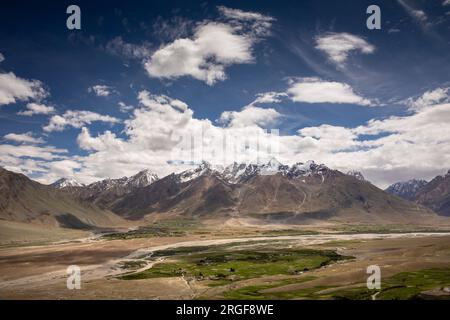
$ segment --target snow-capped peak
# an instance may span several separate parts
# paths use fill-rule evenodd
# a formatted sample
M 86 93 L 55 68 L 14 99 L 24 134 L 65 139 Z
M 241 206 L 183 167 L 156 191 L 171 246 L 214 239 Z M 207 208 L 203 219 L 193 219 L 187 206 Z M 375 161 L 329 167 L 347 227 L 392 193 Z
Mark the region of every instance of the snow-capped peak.
M 283 166 L 282 165 L 276 158 L 272 157 L 267 163 L 266 165 L 270 167 L 278 168 L 279 166 Z
M 157 180 L 158 180 L 158 176 L 154 173 L 147 169 L 139 172 L 135 175 L 126 179 L 125 185 L 133 187 L 145 187 L 151 184 Z
M 73 178 L 61 178 L 50 185 L 52 186 L 59 189 L 67 187 L 81 187 L 85 186 L 85 185 L 77 181 Z
M 241 163 L 234 162 L 234 163 L 228 166 L 223 170 L 221 174 L 224 180 L 230 183 L 237 183 L 242 180 L 257 173 L 258 169 L 258 166 L 253 164 Z
M 271 158 L 266 162 L 259 162 L 259 164 L 251 163 L 239 163 L 235 162 L 223 168 L 222 166 L 213 166 L 207 162 L 202 162 L 198 167 L 181 172 L 177 176 L 180 182 L 187 182 L 206 174 L 215 174 L 226 182 L 234 184 L 243 182 L 254 176 L 261 175 L 275 175 L 280 174 L 292 178 L 303 177 L 315 174 L 323 175 L 328 168 L 323 165 L 318 165 L 313 161 L 308 161 L 305 163 L 298 162 L 292 166 L 284 165 L 275 158 Z
M 181 182 L 185 182 L 190 181 L 205 174 L 206 173 L 210 173 L 215 169 L 213 169 L 211 164 L 205 161 L 202 161 L 198 167 L 184 171 L 179 174 L 178 175 L 179 179 Z
M 329 168 L 322 164 L 318 165 L 314 161 L 310 160 L 304 163 L 300 162 L 299 162 L 290 167 L 288 175 L 293 178 L 304 177 L 309 176 L 315 174 L 323 175 L 328 169 Z
M 95 182 L 89 185 L 88 184 L 88 188 L 93 189 L 100 191 L 110 189 L 114 187 L 118 187 L 131 190 L 137 188 L 146 187 L 154 182 L 159 179 L 158 176 L 149 170 L 143 170 L 130 177 L 125 177 L 114 179 L 109 178 Z
M 271 158 L 268 162 L 258 167 L 260 168 L 259 173 L 262 175 L 273 175 L 278 173 L 285 174 L 287 169 L 290 167 L 284 165 L 281 163 L 275 158 Z

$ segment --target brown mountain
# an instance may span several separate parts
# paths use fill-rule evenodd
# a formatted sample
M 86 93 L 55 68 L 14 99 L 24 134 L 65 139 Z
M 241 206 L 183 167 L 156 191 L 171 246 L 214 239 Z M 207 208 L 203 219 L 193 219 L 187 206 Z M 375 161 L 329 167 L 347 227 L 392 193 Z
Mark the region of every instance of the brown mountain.
M 57 189 L 51 186 L 44 185 L 30 179 L 24 175 L 8 171 L 0 167 L 0 219 L 5 221 L 27 223 L 32 223 L 42 225 L 79 229 L 90 229 L 102 227 L 109 227 L 122 224 L 124 220 L 113 213 L 109 211 L 103 210 L 91 204 L 79 202 L 66 192 Z
M 419 190 L 415 195 L 414 200 L 423 205 L 430 208 L 436 212 L 442 215 L 450 216 L 450 169 L 445 176 L 438 176 L 431 181 Z
M 135 175 L 130 177 L 125 177 L 117 179 L 107 179 L 95 182 L 86 186 L 69 179 L 60 179 L 51 185 L 74 196 L 76 199 L 93 204 L 101 208 L 106 209 L 113 207 L 116 201 L 127 194 L 138 189 L 149 185 L 158 179 L 157 175 L 147 170 L 142 170 Z
M 389 223 L 421 223 L 435 219 L 435 214 L 424 207 L 393 196 L 374 186 L 368 182 L 312 162 L 294 164 L 291 168 L 271 159 L 267 164 L 259 165 L 234 164 L 224 169 L 214 168 L 206 163 L 201 164 L 198 168 L 178 174 L 173 174 L 128 194 L 115 203 L 111 210 L 130 219 L 139 219 L 149 213 L 169 213 L 212 217 L 219 215 L 246 217 L 255 217 L 268 220 L 282 220 L 288 222 L 300 222 L 308 220 L 326 220 L 333 221 Z

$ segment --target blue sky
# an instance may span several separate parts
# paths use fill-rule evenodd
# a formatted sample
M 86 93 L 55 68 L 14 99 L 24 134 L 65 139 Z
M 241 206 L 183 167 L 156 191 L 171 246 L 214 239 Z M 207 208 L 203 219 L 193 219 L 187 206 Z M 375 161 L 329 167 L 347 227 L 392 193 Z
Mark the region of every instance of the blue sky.
M 0 27 L 0 165 L 47 183 L 62 176 L 74 177 L 85 182 L 131 174 L 148 167 L 161 175 L 187 167 L 172 165 L 173 153 L 183 154 L 172 142 L 174 135 L 199 134 L 199 128 L 207 129 L 215 137 L 205 145 L 218 144 L 217 135 L 230 134 L 236 139 L 261 129 L 279 129 L 282 138 L 277 156 L 282 162 L 291 163 L 312 159 L 341 170 L 357 169 L 379 186 L 414 177 L 428 179 L 450 168 L 450 135 L 445 126 L 449 117 L 450 55 L 450 1 L 354 1 L 223 1 L 219 2 L 173 1 L 107 1 L 77 1 L 81 11 L 81 30 L 67 30 L 65 9 L 72 2 L 30 1 L 8 1 L 1 4 Z M 369 30 L 366 26 L 366 7 L 375 3 L 381 8 L 382 30 Z M 250 161 L 255 152 L 250 153 L 232 160 Z M 203 160 L 223 162 L 213 154 Z

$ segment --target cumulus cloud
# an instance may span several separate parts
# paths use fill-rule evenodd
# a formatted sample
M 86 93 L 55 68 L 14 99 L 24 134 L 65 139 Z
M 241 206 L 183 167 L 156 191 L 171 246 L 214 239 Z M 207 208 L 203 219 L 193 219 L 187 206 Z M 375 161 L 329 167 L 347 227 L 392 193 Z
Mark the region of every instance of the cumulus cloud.
M 114 117 L 106 115 L 102 115 L 94 112 L 89 111 L 69 110 L 62 115 L 56 115 L 51 117 L 48 125 L 44 126 L 43 130 L 47 132 L 62 131 L 68 126 L 76 128 L 80 128 L 87 124 L 91 124 L 93 122 L 104 122 L 114 124 L 120 122 L 120 120 Z
M 370 100 L 358 95 L 350 85 L 343 83 L 331 81 L 327 81 L 317 78 L 304 78 L 300 79 L 292 80 L 289 88 L 287 92 L 290 98 L 295 102 L 318 103 L 356 104 L 359 105 L 368 106 L 372 104 Z
M 10 133 L 2 137 L 6 140 L 7 140 L 20 143 L 33 144 L 41 144 L 45 141 L 41 138 L 35 138 L 31 132 L 27 132 L 22 134 Z
M 95 85 L 90 87 L 89 86 L 88 91 L 89 93 L 93 93 L 97 96 L 102 97 L 106 97 L 110 95 L 114 92 L 114 89 L 112 87 L 105 85 Z
M 96 137 L 92 137 L 87 127 L 83 127 L 81 132 L 77 138 L 77 142 L 80 148 L 86 150 L 94 150 L 99 151 L 108 149 L 113 148 L 118 151 L 123 150 L 122 145 L 123 144 L 122 140 L 117 138 L 115 134 L 110 131 L 106 131 L 102 134 Z
M 5 59 L 4 55 L 0 52 L 0 63 L 4 61 Z
M 156 51 L 151 57 L 149 61 L 145 63 L 145 68 L 150 76 L 160 78 L 168 78 L 170 79 L 185 76 L 191 76 L 199 80 L 205 81 L 208 85 L 212 85 L 218 81 L 226 80 L 225 68 L 230 65 L 235 64 L 249 63 L 253 61 L 251 49 L 252 47 L 252 40 L 244 35 L 239 35 L 235 29 L 229 25 L 220 23 L 211 22 L 200 26 L 195 33 L 193 39 L 178 39 L 166 46 Z
M 150 167 L 161 175 L 187 168 L 170 165 L 167 160 L 191 160 L 194 155 L 201 155 L 201 159 L 218 164 L 224 164 L 223 159 L 228 159 L 226 153 L 233 154 L 232 161 L 254 161 L 256 155 L 269 156 L 273 150 L 277 150 L 275 156 L 287 164 L 312 159 L 344 171 L 351 169 L 360 170 L 373 182 L 382 187 L 393 182 L 406 178 L 429 178 L 443 171 L 450 161 L 450 129 L 447 125 L 450 120 L 450 104 L 428 98 L 429 104 L 413 111 L 411 115 L 390 117 L 385 119 L 374 119 L 362 125 L 354 127 L 343 127 L 324 124 L 319 126 L 302 128 L 294 135 L 279 136 L 274 146 L 273 136 L 262 128 L 269 122 L 283 116 L 274 110 L 259 108 L 253 105 L 246 106 L 241 111 L 223 112 L 221 119 L 227 125 L 224 127 L 216 126 L 209 121 L 194 118 L 192 110 L 185 104 L 169 97 L 153 95 L 145 91 L 140 93 L 141 107 L 135 110 L 132 118 L 127 121 L 125 132 L 127 139 L 121 139 L 108 132 L 97 137 L 87 135 L 83 138 L 90 143 L 90 150 L 95 150 L 83 161 L 84 166 L 80 173 L 87 177 L 107 175 L 107 169 L 99 163 L 106 163 L 111 172 L 118 176 L 146 167 Z M 245 146 L 245 148 L 234 148 L 232 152 L 223 148 L 224 140 L 234 146 Z
M 89 156 L 76 158 L 82 165 L 75 175 L 78 180 L 86 183 L 108 177 L 118 177 L 135 174 L 138 170 L 149 168 L 163 176 L 174 171 L 178 171 L 188 168 L 188 165 L 174 165 L 179 160 L 191 160 L 194 156 L 199 162 L 203 159 L 216 163 L 222 163 L 226 157 L 236 154 L 249 161 L 254 159 L 257 144 L 267 149 L 274 143 L 269 134 L 256 124 L 272 121 L 264 114 L 264 109 L 257 110 L 257 108 L 234 113 L 232 117 L 232 123 L 225 127 L 217 126 L 206 119 L 198 119 L 194 118 L 192 109 L 184 102 L 164 95 L 156 95 L 144 90 L 140 92 L 138 96 L 139 104 L 125 123 L 125 127 L 122 132 L 124 136 L 120 138 L 110 131 L 106 131 L 96 136 L 91 134 L 86 126 L 77 137 L 77 142 L 80 148 L 89 151 Z M 242 146 L 226 152 L 222 149 L 225 140 L 234 146 Z M 272 116 L 278 116 L 275 110 L 269 110 Z M 255 116 L 249 110 L 263 113 Z M 259 142 L 258 136 L 264 137 Z M 245 147 L 246 143 L 251 147 Z
M 226 79 L 225 69 L 229 66 L 235 64 L 246 64 L 254 61 L 252 50 L 254 45 L 263 38 L 268 37 L 273 18 L 259 13 L 250 12 L 219 6 L 218 10 L 223 18 L 216 21 L 205 21 L 197 25 L 192 36 L 177 39 L 154 52 L 145 64 L 145 68 L 151 77 L 172 79 L 185 76 L 189 76 L 205 82 L 209 85 L 213 85 L 218 81 L 222 81 Z
M 134 44 L 126 42 L 120 37 L 116 37 L 107 43 L 103 48 L 109 53 L 131 59 L 137 59 L 141 60 L 149 76 L 164 79 L 175 79 L 180 77 L 189 76 L 212 85 L 227 78 L 225 70 L 231 65 L 251 63 L 255 60 L 252 53 L 254 45 L 269 35 L 274 18 L 258 13 L 245 11 L 219 6 L 218 10 L 220 14 L 216 20 L 205 20 L 197 23 L 178 16 L 173 17 L 169 20 L 158 17 L 153 26 L 153 34 L 171 41 L 155 50 L 150 43 Z M 148 29 L 147 25 L 143 23 L 140 28 Z
M 428 179 L 447 170 L 450 159 L 450 128 L 446 124 L 450 119 L 450 103 L 431 104 L 415 110 L 413 114 L 406 116 L 393 116 L 382 120 L 372 119 L 363 125 L 352 128 L 347 128 L 331 126 L 323 126 L 300 129 L 299 134 L 310 141 L 311 148 L 305 152 L 310 157 L 329 164 L 339 169 L 354 169 L 361 170 L 373 182 L 382 187 L 397 181 L 414 178 L 423 178 Z
M 230 127 L 236 128 L 241 127 L 259 126 L 264 128 L 268 126 L 275 125 L 278 121 L 281 116 L 279 112 L 272 108 L 262 108 L 250 105 L 244 108 L 240 111 L 226 111 L 222 113 L 219 122 L 226 124 Z
M 315 48 L 323 52 L 328 56 L 329 60 L 335 64 L 339 67 L 343 67 L 348 58 L 353 52 L 357 52 L 365 54 L 372 54 L 375 50 L 375 46 L 369 43 L 363 38 L 359 36 L 348 33 L 326 33 L 326 34 L 315 37 L 316 44 Z
M 445 171 L 450 161 L 450 105 L 443 96 L 444 88 L 437 88 L 411 100 L 420 104 L 420 108 L 411 109 L 409 114 L 381 119 L 373 119 L 361 125 L 351 127 L 335 126 L 327 124 L 302 128 L 293 134 L 278 136 L 265 129 L 266 126 L 276 126 L 278 121 L 284 116 L 274 109 L 258 107 L 254 101 L 239 111 L 224 112 L 221 117 L 222 125 L 217 125 L 206 119 L 195 118 L 191 108 L 185 102 L 163 95 L 157 95 L 145 90 L 138 94 L 139 103 L 125 122 L 120 136 L 108 130 L 94 136 L 85 125 L 89 122 L 80 120 L 74 126 L 83 128 L 77 138 L 78 147 L 87 151 L 89 155 L 67 157 L 64 151 L 50 146 L 22 145 L 0 145 L 0 165 L 27 171 L 40 172 L 42 181 L 56 180 L 56 167 L 51 164 L 66 160 L 74 161 L 73 172 L 78 180 L 87 183 L 100 179 L 134 174 L 141 169 L 148 168 L 162 176 L 189 168 L 189 163 L 205 160 L 215 164 L 226 165 L 233 161 L 250 162 L 274 156 L 284 163 L 290 164 L 311 159 L 343 171 L 353 169 L 361 171 L 371 181 L 382 188 L 393 182 L 410 178 L 430 178 Z M 263 102 L 274 103 L 285 96 L 272 93 L 257 95 Z M 72 118 L 64 114 L 66 120 Z
M 450 0 L 444 0 L 442 4 L 444 6 L 450 6 Z
M 52 106 L 48 106 L 44 104 L 36 103 L 28 103 L 26 107 L 27 109 L 28 110 L 20 111 L 18 113 L 19 115 L 28 116 L 32 116 L 38 114 L 45 114 L 43 115 L 51 114 L 55 112 L 55 108 Z
M 41 82 L 37 80 L 29 80 L 17 77 L 14 73 L 10 72 L 8 73 L 0 73 L 0 106 L 8 104 L 15 103 L 18 101 L 36 100 L 40 100 L 48 95 L 48 93 Z

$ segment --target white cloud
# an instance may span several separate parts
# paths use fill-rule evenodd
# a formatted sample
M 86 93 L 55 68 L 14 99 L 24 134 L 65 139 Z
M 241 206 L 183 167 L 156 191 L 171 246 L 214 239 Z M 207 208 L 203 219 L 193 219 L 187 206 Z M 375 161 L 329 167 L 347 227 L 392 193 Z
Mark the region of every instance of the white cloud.
M 430 105 L 434 105 L 440 103 L 449 102 L 450 100 L 449 91 L 450 93 L 450 88 L 435 88 L 437 89 L 427 91 L 421 96 L 417 98 L 408 98 L 407 102 L 412 110 L 419 110 L 426 107 Z
M 8 156 L 19 158 L 23 157 L 26 158 L 36 158 L 46 160 L 52 160 L 63 157 L 64 154 L 67 153 L 67 149 L 60 149 L 50 146 L 21 145 L 0 144 L 0 159 L 6 158 Z
M 189 161 L 207 160 L 214 164 L 225 164 L 235 161 L 249 162 L 274 155 L 282 162 L 288 164 L 311 159 L 342 171 L 353 169 L 361 171 L 371 181 L 381 187 L 396 181 L 414 177 L 428 179 L 447 170 L 450 157 L 450 103 L 443 103 L 440 95 L 430 94 L 435 98 L 422 99 L 422 107 L 411 111 L 409 115 L 370 120 L 366 123 L 353 127 L 346 127 L 324 124 L 299 129 L 297 134 L 280 136 L 276 139 L 262 128 L 275 124 L 274 120 L 281 120 L 283 115 L 273 109 L 261 108 L 251 104 L 239 111 L 223 112 L 222 119 L 227 126 L 214 125 L 210 120 L 195 118 L 193 112 L 186 103 L 168 96 L 152 94 L 146 90 L 138 94 L 139 104 L 126 121 L 120 137 L 109 130 L 95 136 L 84 126 L 76 141 L 81 148 L 88 151 L 88 155 L 68 157 L 51 147 L 0 145 L 0 164 L 25 171 L 41 172 L 43 181 L 56 180 L 52 163 L 67 160 L 75 161 L 73 172 L 78 180 L 85 183 L 108 177 L 120 177 L 133 174 L 147 167 L 162 176 L 188 168 Z M 35 161 L 32 157 L 41 157 Z
M 45 184 L 49 184 L 62 177 L 73 177 L 75 174 L 74 170 L 80 168 L 82 164 L 73 157 L 73 159 L 68 159 L 66 149 L 59 149 L 52 146 L 20 145 L 0 144 L 0 165 L 8 170 L 29 175 L 39 175 L 35 180 Z
M 275 20 L 271 17 L 260 14 L 261 13 L 242 11 L 244 10 L 230 8 L 223 6 L 219 6 L 218 9 L 220 13 L 229 18 L 239 20 L 260 21 L 272 21 Z
M 357 136 L 353 131 L 343 127 L 328 125 L 323 125 L 316 127 L 308 127 L 298 130 L 299 135 L 307 140 L 316 148 L 322 148 L 330 152 L 334 152 L 347 150 L 353 148 L 358 147 Z
M 425 105 L 411 115 L 401 117 L 393 116 L 383 120 L 374 119 L 361 126 L 349 128 L 330 126 L 322 126 L 302 129 L 298 132 L 306 139 L 310 139 L 310 148 L 304 151 L 308 158 L 317 159 L 329 165 L 341 170 L 356 169 L 362 171 L 371 181 L 379 186 L 384 187 L 394 182 L 406 179 L 417 178 L 429 179 L 447 170 L 450 162 L 450 128 L 447 124 L 450 120 L 450 103 Z
M 139 45 L 127 43 L 120 37 L 115 38 L 106 44 L 105 49 L 109 53 L 126 57 L 139 59 L 143 61 L 144 67 L 150 77 L 165 79 L 175 79 L 180 77 L 189 76 L 212 85 L 227 78 L 225 69 L 231 65 L 252 63 L 254 59 L 252 52 L 254 45 L 269 35 L 274 18 L 257 13 L 228 8 L 220 5 L 218 9 L 220 16 L 216 21 L 208 20 L 195 24 L 191 21 L 176 16 L 168 22 L 159 17 L 153 27 L 155 34 L 174 40 L 156 50 L 152 49 L 150 44 L 146 43 Z M 145 23 L 140 26 L 147 28 Z
M 102 134 L 97 137 L 91 137 L 88 128 L 83 127 L 81 132 L 77 138 L 77 142 L 80 148 L 86 150 L 94 150 L 99 151 L 108 149 L 113 148 L 117 149 L 118 151 L 123 150 L 122 145 L 123 144 L 122 140 L 118 139 L 115 134 L 110 131 L 106 131 Z
M 265 109 L 250 105 L 239 111 L 226 111 L 222 113 L 220 119 L 219 118 L 220 123 L 228 124 L 228 127 L 238 128 L 243 127 L 258 126 L 264 128 L 268 126 L 275 125 L 279 120 L 281 114 L 274 109 L 270 108 Z
M 28 133 L 20 134 L 10 133 L 2 137 L 6 140 L 22 143 L 37 144 L 41 144 L 45 141 L 41 138 L 35 138 L 31 132 L 26 132 Z
M 0 63 L 4 61 L 5 59 L 4 55 L 0 52 Z
M 82 164 L 76 161 L 67 159 L 63 160 L 53 161 L 46 164 L 47 169 L 47 173 L 38 180 L 43 183 L 51 183 L 63 177 L 68 178 L 73 178 L 76 174 L 76 170 L 81 169 Z
M 256 98 L 251 104 L 261 104 L 276 103 L 280 103 L 282 100 L 282 98 L 287 96 L 287 94 L 282 92 L 267 92 L 259 94 L 258 94 Z
M 359 170 L 374 183 L 381 187 L 406 178 L 430 178 L 444 171 L 450 162 L 450 103 L 427 105 L 408 116 L 374 119 L 362 125 L 348 128 L 323 124 L 319 126 L 299 129 L 298 134 L 282 136 L 275 140 L 259 126 L 271 120 L 266 113 L 270 110 L 249 106 L 238 112 L 225 112 L 223 118 L 229 122 L 225 127 L 215 126 L 208 120 L 194 119 L 192 110 L 183 103 L 176 107 L 175 99 L 165 96 L 153 95 L 145 91 L 140 93 L 141 107 L 135 110 L 131 119 L 127 120 L 124 139 L 119 138 L 108 132 L 92 138 L 86 129 L 83 133 L 83 143 L 79 137 L 79 143 L 92 151 L 89 156 L 82 159 L 83 165 L 77 178 L 85 182 L 110 176 L 130 175 L 143 168 L 150 168 L 162 176 L 188 167 L 167 164 L 167 160 L 207 160 L 214 164 L 226 164 L 225 160 L 232 161 L 255 161 L 256 155 L 265 156 L 274 155 L 271 150 L 276 150 L 275 156 L 282 162 L 290 164 L 311 159 L 343 171 L 351 169 Z M 227 145 L 238 146 L 230 150 L 222 148 L 226 140 Z M 273 113 L 275 118 L 283 115 Z
M 287 92 L 292 100 L 295 102 L 318 103 L 354 104 L 368 106 L 372 104 L 370 100 L 363 97 L 357 94 L 350 85 L 343 83 L 331 81 L 327 81 L 317 78 L 303 78 L 292 82 Z
M 14 73 L 11 72 L 7 73 L 0 73 L 0 105 L 4 105 L 14 103 L 18 101 L 37 100 L 47 97 L 48 93 L 43 86 L 43 85 L 40 81 L 36 80 L 28 80 L 18 77 Z
M 444 0 L 442 4 L 444 6 L 450 6 L 450 0 Z
M 88 91 L 89 93 L 93 93 L 98 96 L 101 97 L 106 97 L 110 95 L 114 92 L 114 89 L 112 87 L 104 85 L 95 85 L 90 87 L 89 86 Z
M 56 115 L 51 117 L 48 125 L 43 127 L 43 130 L 47 132 L 58 131 L 63 131 L 67 126 L 71 126 L 76 128 L 80 128 L 85 125 L 94 122 L 105 122 L 113 124 L 121 121 L 114 117 L 106 115 L 102 115 L 94 112 L 89 111 L 69 110 L 62 115 Z
M 225 68 L 230 65 L 235 64 L 249 63 L 253 61 L 252 53 L 251 51 L 253 42 L 251 38 L 244 35 L 239 35 L 234 28 L 226 24 L 211 22 L 198 27 L 194 35 L 193 39 L 178 39 L 166 46 L 156 51 L 151 57 L 149 61 L 145 63 L 145 68 L 150 76 L 160 78 L 175 78 L 185 76 L 191 76 L 199 80 L 205 81 L 209 85 L 226 79 Z
M 130 105 L 128 105 L 125 103 L 121 101 L 118 103 L 119 109 L 120 111 L 124 113 L 128 112 L 134 109 L 134 106 Z
M 375 50 L 375 46 L 369 43 L 363 38 L 359 36 L 348 33 L 326 33 L 326 34 L 315 37 L 316 44 L 315 48 L 324 52 L 328 56 L 329 60 L 335 64 L 339 67 L 343 67 L 349 56 L 353 52 L 359 52 L 365 54 L 372 54 Z
M 45 114 L 43 115 L 51 114 L 55 112 L 55 108 L 52 106 L 48 106 L 43 104 L 35 103 L 28 103 L 26 107 L 27 109 L 28 110 L 18 112 L 19 115 L 28 116 L 32 116 L 38 114 Z

